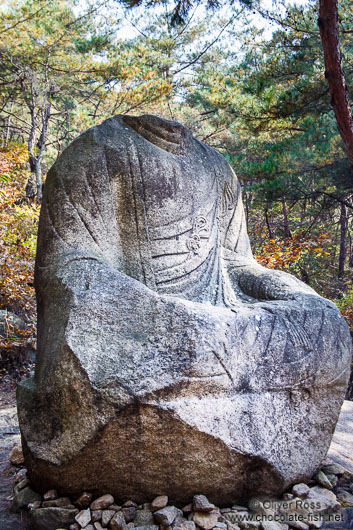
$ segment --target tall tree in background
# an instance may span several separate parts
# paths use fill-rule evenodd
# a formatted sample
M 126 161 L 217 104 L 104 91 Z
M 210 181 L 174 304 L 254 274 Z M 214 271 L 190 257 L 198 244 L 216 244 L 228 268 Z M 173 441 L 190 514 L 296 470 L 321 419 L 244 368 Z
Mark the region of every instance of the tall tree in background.
M 30 176 L 26 190 L 28 198 L 35 198 L 40 204 L 42 193 L 42 161 L 49 139 L 49 133 L 56 129 L 58 134 L 68 126 L 68 113 L 73 104 L 92 97 L 99 80 L 99 69 L 92 64 L 92 53 L 98 53 L 102 42 L 107 45 L 107 39 L 97 36 L 94 32 L 91 13 L 86 13 L 82 16 L 75 16 L 72 2 L 63 3 L 58 0 L 51 2 L 40 1 L 34 2 L 9 3 L 1 16 L 0 29 L 4 39 L 0 47 L 0 59 L 1 113 L 2 125 L 6 124 L 6 139 L 15 134 L 26 137 L 29 155 Z M 85 53 L 80 49 L 84 41 L 86 46 Z
M 50 151 L 53 159 L 78 134 L 89 127 L 116 113 L 139 108 L 167 94 L 171 90 L 168 81 L 160 76 L 146 46 L 134 46 L 115 37 L 121 21 L 115 17 L 107 18 L 103 2 L 87 6 L 81 5 L 81 12 L 77 12 L 73 1 L 62 2 L 58 0 L 51 1 L 10 1 L 0 17 L 0 34 L 7 37 L 0 46 L 0 137 L 5 144 L 11 139 L 26 140 L 29 154 L 30 177 L 27 186 L 27 197 L 40 203 L 42 191 L 42 165 L 44 155 Z
M 188 96 L 188 107 L 199 108 L 200 113 L 217 130 L 220 123 L 227 129 L 221 136 L 212 136 L 207 139 L 214 147 L 223 150 L 245 186 L 245 199 L 250 229 L 255 249 L 261 247 L 267 240 L 280 237 L 290 239 L 302 231 L 305 237 L 319 229 L 317 235 L 330 233 L 340 260 L 334 260 L 329 264 L 336 277 L 336 291 L 345 292 L 345 281 L 337 282 L 346 278 L 347 256 L 346 246 L 350 236 L 353 209 L 352 200 L 352 187 L 346 184 L 351 177 L 349 167 L 330 102 L 328 86 L 324 76 L 323 57 L 317 21 L 317 11 L 314 5 L 304 9 L 299 6 L 288 6 L 279 13 L 263 13 L 277 24 L 271 38 L 261 38 L 261 32 L 253 28 L 237 38 L 243 43 L 240 53 L 223 54 L 223 61 L 214 61 L 212 67 L 196 69 L 194 89 Z M 310 279 L 316 289 L 327 282 L 318 266 L 304 260 L 301 274 Z M 348 65 L 352 66 L 352 33 L 347 33 L 342 42 Z M 350 4 L 342 0 L 342 11 L 347 14 L 347 20 L 352 19 Z M 347 72 L 352 85 L 352 67 Z M 317 257 L 321 258 L 324 254 L 318 250 Z
M 325 65 L 325 73 L 329 86 L 331 98 L 331 102 L 337 122 L 338 128 L 346 149 L 347 156 L 353 172 L 353 120 L 351 108 L 349 102 L 343 67 L 339 39 L 339 33 L 337 0 L 318 0 L 319 4 L 319 18 L 318 20 L 323 49 Z M 171 15 L 171 24 L 177 24 L 184 20 L 190 10 L 198 2 L 191 0 L 174 0 L 174 5 Z M 118 0 L 129 7 L 134 7 L 142 5 L 149 7 L 163 3 L 163 0 Z M 218 8 L 223 4 L 234 5 L 234 0 L 204 0 L 204 4 L 207 8 L 212 9 Z M 238 3 L 252 8 L 254 5 L 261 6 L 261 2 L 252 0 L 238 0 Z
M 341 54 L 339 35 L 339 26 L 338 17 L 337 0 L 319 0 L 319 17 L 318 21 L 324 54 L 325 68 L 325 76 L 328 82 L 331 98 L 331 102 L 336 118 L 339 131 L 345 146 L 346 151 L 353 173 L 353 121 L 352 112 L 349 101 Z

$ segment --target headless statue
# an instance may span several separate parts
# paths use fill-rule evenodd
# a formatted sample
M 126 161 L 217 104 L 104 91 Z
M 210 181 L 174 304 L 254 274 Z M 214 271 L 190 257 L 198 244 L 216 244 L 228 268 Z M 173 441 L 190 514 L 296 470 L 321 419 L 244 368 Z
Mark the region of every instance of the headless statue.
M 188 502 L 194 493 L 203 493 L 220 506 L 258 494 L 276 494 L 292 484 L 309 478 L 327 452 L 345 393 L 351 357 L 351 342 L 348 329 L 336 306 L 287 273 L 264 269 L 253 258 L 247 233 L 239 183 L 228 163 L 221 155 L 193 137 L 183 125 L 147 115 L 139 117 L 116 116 L 82 134 L 63 152 L 48 174 L 40 219 L 35 281 L 38 305 L 38 353 L 35 377 L 19 385 L 18 409 L 26 461 L 31 479 L 40 491 L 55 488 L 72 496 L 86 490 L 98 493 L 110 492 L 120 501 L 132 499 L 142 503 L 164 493 L 175 502 Z

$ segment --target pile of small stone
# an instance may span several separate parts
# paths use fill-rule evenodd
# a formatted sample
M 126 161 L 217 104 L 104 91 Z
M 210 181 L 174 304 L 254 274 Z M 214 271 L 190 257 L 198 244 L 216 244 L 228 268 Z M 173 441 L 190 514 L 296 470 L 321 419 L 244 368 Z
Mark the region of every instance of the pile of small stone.
M 152 502 L 139 505 L 130 500 L 121 505 L 117 504 L 111 494 L 106 494 L 96 498 L 89 492 L 84 492 L 76 499 L 72 500 L 65 496 L 61 498 L 55 490 L 48 491 L 42 496 L 32 488 L 25 468 L 19 469 L 15 476 L 15 481 L 13 507 L 18 510 L 25 509 L 30 512 L 31 524 L 35 530 L 126 530 L 130 529 L 143 530 L 304 530 L 319 528 L 323 525 L 323 518 L 312 516 L 318 514 L 341 513 L 342 509 L 353 507 L 353 478 L 343 467 L 326 459 L 308 484 L 295 484 L 290 491 L 285 493 L 279 499 L 251 498 L 247 506 L 234 505 L 228 508 L 218 508 L 203 495 L 195 495 L 191 503 L 181 508 L 169 504 L 169 498 L 164 495 L 157 496 Z M 17 466 L 22 463 L 20 448 L 16 446 L 10 456 L 10 460 Z M 298 511 L 302 514 L 302 521 L 291 520 Z M 312 506 L 317 506 L 314 512 Z

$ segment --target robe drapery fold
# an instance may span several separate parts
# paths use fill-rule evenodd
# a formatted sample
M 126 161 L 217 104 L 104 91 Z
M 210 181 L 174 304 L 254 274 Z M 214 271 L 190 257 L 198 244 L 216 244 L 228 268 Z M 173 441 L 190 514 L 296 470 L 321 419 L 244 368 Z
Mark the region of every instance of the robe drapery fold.
M 60 213 L 46 205 L 42 223 L 51 226 L 52 252 L 39 256 L 38 270 L 42 270 L 56 256 L 72 250 L 86 254 L 90 252 L 119 270 L 143 283 L 160 294 L 175 295 L 189 300 L 227 306 L 232 305 L 237 297 L 228 280 L 223 255 L 223 248 L 237 257 L 252 258 L 246 227 L 239 183 L 233 171 L 220 154 L 193 138 L 190 132 L 178 124 L 174 127 L 162 120 L 156 121 L 156 130 L 151 130 L 150 122 L 143 126 L 143 118 L 121 116 L 108 120 L 111 142 L 106 132 L 102 138 L 99 128 L 93 128 L 73 143 L 68 149 L 76 150 L 75 164 L 82 145 L 82 156 L 77 167 L 75 180 L 66 181 L 66 176 L 72 176 L 72 167 L 65 168 L 70 157 L 58 161 L 52 170 L 57 175 L 48 185 L 54 187 L 60 195 Z M 85 163 L 85 150 L 88 146 L 91 151 L 87 159 L 92 160 L 92 150 L 96 151 L 100 166 Z M 66 227 L 61 236 L 60 226 Z M 101 165 L 103 151 L 105 164 Z

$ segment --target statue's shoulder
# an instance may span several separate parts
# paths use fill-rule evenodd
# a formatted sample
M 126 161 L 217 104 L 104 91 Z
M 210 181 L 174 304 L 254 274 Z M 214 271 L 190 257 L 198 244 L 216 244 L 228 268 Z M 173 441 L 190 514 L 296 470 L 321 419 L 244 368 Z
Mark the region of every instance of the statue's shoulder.
M 56 186 L 59 181 L 67 182 L 68 184 L 79 181 L 80 177 L 93 171 L 100 172 L 106 167 L 107 152 L 124 153 L 126 144 L 123 137 L 124 133 L 121 120 L 114 118 L 109 118 L 100 124 L 92 127 L 81 134 L 70 143 L 60 155 L 50 169 L 46 181 L 46 185 Z

